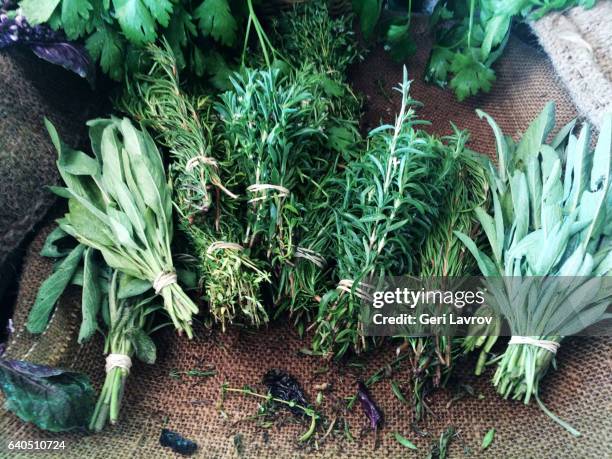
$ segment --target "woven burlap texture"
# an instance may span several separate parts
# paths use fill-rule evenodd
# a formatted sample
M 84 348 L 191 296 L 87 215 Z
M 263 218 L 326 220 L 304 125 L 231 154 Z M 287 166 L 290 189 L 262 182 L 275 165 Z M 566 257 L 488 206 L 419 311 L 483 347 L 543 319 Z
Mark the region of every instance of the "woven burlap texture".
M 540 43 L 549 55 L 555 69 L 575 103 L 579 111 L 595 124 L 599 126 L 605 113 L 612 112 L 612 1 L 600 1 L 591 9 L 586 10 L 578 6 L 564 12 L 552 13 L 531 24 L 533 30 L 538 37 Z
M 56 155 L 44 124 L 44 116 L 48 117 L 56 126 L 66 142 L 76 146 L 85 130 L 83 125 L 87 118 L 84 95 L 87 91 L 87 84 L 63 69 L 43 62 L 28 51 L 19 52 L 3 50 L 0 54 L 0 86 L 2 93 L 0 104 L 0 192 L 0 273 L 8 255 L 17 247 L 36 223 L 42 219 L 54 200 L 44 185 L 53 185 L 60 179 L 55 164 Z
M 389 379 L 372 387 L 372 395 L 385 414 L 385 423 L 375 449 L 375 435 L 363 429 L 367 423 L 359 406 L 344 414 L 354 440 L 350 441 L 343 436 L 328 436 L 318 450 L 298 445 L 297 437 L 307 428 L 288 415 L 269 429 L 260 428 L 252 418 L 257 412 L 257 400 L 229 394 L 221 411 L 218 403 L 223 382 L 237 388 L 247 384 L 262 392 L 261 378 L 269 368 L 281 368 L 298 377 L 311 401 L 316 397 L 315 385 L 327 382 L 332 386 L 319 409 L 331 420 L 338 414 L 336 409 L 345 404 L 343 397 L 355 394 L 355 381 L 368 376 L 394 359 L 394 350 L 390 345 L 364 356 L 362 368 L 328 362 L 299 352 L 309 343 L 282 321 L 260 330 L 231 330 L 225 334 L 198 328 L 192 342 L 168 329 L 155 335 L 159 353 L 156 365 L 148 366 L 136 361 L 129 379 L 120 423 L 97 435 L 44 433 L 7 412 L 0 419 L 0 451 L 5 452 L 8 440 L 64 439 L 67 448 L 54 456 L 65 458 L 118 458 L 177 457 L 158 443 L 160 429 L 165 426 L 197 441 L 200 447 L 196 457 L 209 458 L 250 457 L 300 457 L 310 454 L 316 457 L 424 457 L 432 440 L 451 424 L 460 430 L 461 438 L 452 441 L 448 457 L 467 457 L 464 447 L 470 448 L 470 457 L 513 458 L 598 458 L 612 455 L 608 439 L 612 431 L 610 365 L 611 341 L 604 339 L 568 339 L 558 353 L 558 371 L 551 370 L 541 390 L 544 403 L 584 434 L 576 440 L 535 407 L 500 399 L 490 384 L 490 372 L 479 378 L 472 376 L 470 364 L 462 365 L 457 375 L 461 382 L 473 387 L 476 395 L 451 402 L 458 385 L 436 392 L 429 401 L 433 412 L 419 427 L 431 435 L 419 438 L 411 429 L 411 407 L 400 403 L 391 393 Z M 472 132 L 473 148 L 494 155 L 494 140 L 485 122 L 478 119 L 473 111 L 478 106 L 493 115 L 506 133 L 517 136 L 548 100 L 557 100 L 559 124 L 576 116 L 570 99 L 558 81 L 545 55 L 512 38 L 506 53 L 496 66 L 498 79 L 493 91 L 458 104 L 452 93 L 424 84 L 421 78 L 430 42 L 422 27 L 417 37 L 418 53 L 406 63 L 413 82 L 411 95 L 425 104 L 419 111 L 421 118 L 433 121 L 428 129 L 443 134 L 452 132 L 448 120 Z M 38 254 L 51 225 L 36 237 L 29 249 L 22 278 L 15 318 L 16 332 L 7 353 L 17 359 L 28 353 L 29 360 L 59 365 L 88 373 L 98 389 L 105 374 L 101 337 L 80 348 L 76 343 L 79 308 L 78 291 L 64 297 L 45 336 L 33 338 L 24 331 L 25 317 L 40 284 L 52 266 Z M 401 80 L 402 68 L 377 48 L 350 75 L 356 90 L 367 95 L 365 125 L 370 128 L 383 119 L 389 122 L 398 107 L 398 97 L 390 89 Z M 168 374 L 173 370 L 183 371 L 214 365 L 216 377 L 172 379 Z M 391 432 L 398 432 L 413 440 L 420 450 L 409 451 L 394 440 Z M 481 439 L 491 427 L 497 431 L 494 443 L 485 451 L 480 450 Z M 407 381 L 410 375 L 404 370 L 393 376 L 398 382 Z

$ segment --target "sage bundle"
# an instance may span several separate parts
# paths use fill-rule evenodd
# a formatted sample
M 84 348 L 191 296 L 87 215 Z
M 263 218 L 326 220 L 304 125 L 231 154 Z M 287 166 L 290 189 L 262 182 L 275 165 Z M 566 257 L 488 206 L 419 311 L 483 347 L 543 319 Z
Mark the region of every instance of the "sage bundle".
M 99 250 L 107 265 L 132 277 L 147 281 L 163 299 L 165 309 L 177 330 L 192 337 L 192 316 L 198 312 L 197 307 L 178 284 L 170 246 L 173 234 L 172 201 L 161 158 L 152 138 L 144 131 L 136 129 L 128 119 L 109 118 L 89 121 L 91 143 L 94 157 L 70 148 L 63 144 L 53 126 L 47 121 L 47 127 L 59 155 L 57 166 L 66 187 L 52 187 L 53 192 L 68 200 L 68 213 L 58 221 L 59 227 L 84 245 Z
M 508 323 L 512 336 L 509 345 L 499 360 L 493 383 L 504 398 L 523 399 L 527 404 L 533 396 L 545 412 L 575 435 L 580 434 L 547 410 L 539 399 L 539 385 L 555 357 L 556 351 L 565 336 L 575 334 L 603 319 L 612 317 L 607 312 L 612 296 L 612 289 L 602 276 L 610 276 L 612 267 L 612 242 L 608 219 L 612 209 L 610 195 L 610 173 L 612 150 L 612 115 L 605 116 L 595 151 L 590 151 L 590 128 L 585 124 L 577 137 L 572 132 L 574 121 L 566 126 L 547 144 L 547 138 L 555 124 L 554 104 L 549 103 L 529 127 L 520 141 L 515 145 L 507 141 L 492 118 L 481 112 L 493 129 L 497 141 L 498 167 L 490 166 L 489 177 L 493 201 L 492 215 L 482 208 L 477 208 L 477 216 L 485 231 L 492 257 L 477 248 L 469 235 L 458 234 L 473 254 L 483 275 L 488 277 L 489 303 Z
M 155 301 L 155 296 L 150 291 L 150 287 L 115 271 L 109 274 L 105 304 L 105 309 L 102 313 L 108 328 L 104 346 L 104 353 L 107 354 L 105 367 L 106 375 L 100 394 L 89 424 L 89 429 L 95 432 L 101 431 L 107 423 L 117 424 L 126 382 L 131 367 L 134 354 L 143 362 L 149 364 L 154 364 L 156 359 L 156 347 L 149 335 L 155 331 L 154 322 L 155 313 L 162 308 Z

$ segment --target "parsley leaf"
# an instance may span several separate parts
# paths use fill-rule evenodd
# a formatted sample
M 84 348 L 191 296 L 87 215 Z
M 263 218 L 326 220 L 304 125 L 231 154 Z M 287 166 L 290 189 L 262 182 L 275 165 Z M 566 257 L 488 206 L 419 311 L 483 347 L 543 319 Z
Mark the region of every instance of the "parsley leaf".
M 48 21 L 52 14 L 59 4 L 61 0 L 22 0 L 19 4 L 23 14 L 31 25 L 37 25 Z
M 75 39 L 81 36 L 86 30 L 86 28 L 92 7 L 91 3 L 87 0 L 63 0 L 61 6 L 61 14 L 62 26 L 66 35 L 70 39 Z
M 164 27 L 167 27 L 170 21 L 170 15 L 173 9 L 173 3 L 169 0 L 143 0 L 144 4 L 148 7 L 152 15 L 159 24 Z
M 194 12 L 195 17 L 199 20 L 199 28 L 205 36 L 211 36 L 217 41 L 226 46 L 232 46 L 236 40 L 237 24 L 231 13 L 229 5 L 227 0 L 205 0 Z
M 468 51 L 468 54 L 456 53 L 452 61 L 450 70 L 454 75 L 450 82 L 450 86 L 454 91 L 459 101 L 463 101 L 467 97 L 475 94 L 480 90 L 487 92 L 491 89 L 491 85 L 495 80 L 495 74 L 493 70 L 485 65 L 474 57 L 473 53 Z
M 141 0 L 113 0 L 113 4 L 115 9 L 115 15 L 122 31 L 129 40 L 137 44 L 143 44 L 154 41 L 156 38 L 155 21 L 153 17 Z
M 113 79 L 118 81 L 122 79 L 124 66 L 123 65 L 123 57 L 125 49 L 124 40 L 118 33 L 104 25 L 88 38 L 86 42 L 86 47 L 93 59 L 100 60 L 100 65 L 103 71 Z
M 441 87 L 446 87 L 449 70 L 454 54 L 450 49 L 438 46 L 434 46 L 431 53 L 427 67 L 425 78 L 426 81 L 433 83 Z

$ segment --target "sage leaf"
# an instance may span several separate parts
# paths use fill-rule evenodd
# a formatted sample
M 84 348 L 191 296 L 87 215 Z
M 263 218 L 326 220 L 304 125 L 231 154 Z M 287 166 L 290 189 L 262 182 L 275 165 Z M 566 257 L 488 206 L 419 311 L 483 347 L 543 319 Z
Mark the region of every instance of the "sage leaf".
M 94 259 L 94 249 L 88 247 L 84 253 L 83 279 L 82 290 L 82 320 L 79 333 L 78 340 L 80 344 L 90 339 L 97 329 L 97 317 L 101 307 L 102 295 L 101 289 L 98 283 L 99 281 L 98 268 Z
M 127 333 L 134 347 L 137 358 L 143 362 L 149 364 L 154 364 L 156 360 L 156 348 L 155 344 L 148 334 L 146 334 L 142 329 L 134 328 Z
M 59 298 L 69 284 L 81 260 L 85 249 L 85 245 L 79 244 L 70 253 L 61 263 L 53 274 L 43 282 L 37 294 L 36 299 L 28 317 L 26 326 L 29 332 L 35 334 L 42 333 L 47 325 L 52 311 Z

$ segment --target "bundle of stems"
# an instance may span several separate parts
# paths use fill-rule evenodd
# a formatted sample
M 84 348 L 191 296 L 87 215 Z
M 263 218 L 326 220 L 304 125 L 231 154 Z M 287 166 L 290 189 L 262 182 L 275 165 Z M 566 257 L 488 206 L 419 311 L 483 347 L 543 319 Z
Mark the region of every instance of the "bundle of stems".
M 470 234 L 472 238 L 478 240 L 481 230 L 474 213 L 476 207 L 484 205 L 487 198 L 488 185 L 482 160 L 474 153 L 464 146 L 468 138 L 467 133 L 455 130 L 455 134 L 445 139 L 456 163 L 451 181 L 453 185 L 445 196 L 438 219 L 422 245 L 419 262 L 418 275 L 423 280 L 430 279 L 439 289 L 439 282 L 461 282 L 461 277 L 473 274 L 477 268 L 476 262 L 469 254 L 460 239 L 454 234 L 455 230 Z M 404 338 L 404 343 L 398 347 L 398 352 L 411 352 L 411 376 L 415 421 L 419 421 L 424 415 L 424 395 L 429 389 L 437 387 L 450 376 L 455 356 L 459 353 L 464 338 L 445 333 L 443 327 L 431 327 L 427 330 L 423 330 L 423 336 L 409 336 Z M 447 306 L 439 305 L 427 305 L 430 315 L 440 315 Z
M 149 282 L 164 301 L 164 307 L 178 331 L 192 337 L 192 316 L 199 310 L 178 284 L 170 246 L 173 235 L 172 203 L 161 157 L 153 140 L 146 132 L 136 129 L 128 119 L 109 118 L 89 121 L 93 157 L 79 151 L 73 150 L 62 144 L 54 127 L 47 121 L 47 127 L 59 155 L 57 166 L 66 187 L 52 187 L 53 192 L 68 200 L 69 212 L 57 222 L 62 229 L 83 244 L 98 250 L 109 266 L 133 277 Z
M 292 230 L 295 226 L 295 216 L 300 205 L 294 191 L 309 173 L 302 169 L 309 159 L 309 151 L 321 136 L 322 117 L 318 117 L 321 101 L 316 101 L 303 83 L 299 73 L 293 78 L 283 77 L 277 69 L 256 70 L 245 69 L 232 79 L 234 89 L 221 95 L 219 103 L 215 105 L 221 125 L 222 138 L 233 152 L 235 163 L 232 167 L 234 173 L 245 177 L 248 202 L 246 230 L 243 243 L 252 249 L 256 245 L 265 247 L 264 258 L 269 259 L 274 267 L 291 260 L 294 248 L 293 234 Z
M 607 312 L 612 296 L 612 288 L 603 276 L 610 276 L 612 267 L 612 241 L 608 218 L 611 212 L 610 173 L 612 150 L 612 114 L 604 117 L 596 149 L 591 153 L 589 126 L 584 124 L 577 137 L 572 132 L 574 121 L 562 128 L 549 144 L 546 140 L 555 123 L 554 104 L 549 103 L 529 127 L 517 145 L 508 142 L 492 118 L 481 112 L 493 129 L 497 142 L 498 168 L 490 166 L 489 177 L 493 200 L 492 216 L 483 207 L 476 210 L 478 218 L 486 234 L 492 257 L 479 250 L 468 235 L 457 233 L 477 260 L 481 272 L 488 277 L 489 305 L 498 311 L 508 323 L 513 338 L 499 360 L 493 382 L 500 394 L 529 403 L 532 395 L 546 413 L 575 435 L 580 434 L 547 410 L 538 397 L 540 382 L 547 371 L 563 338 L 579 332 L 601 320 L 612 317 Z
M 176 59 L 168 43 L 164 42 L 162 46 L 151 44 L 147 49 L 153 64 L 148 74 L 137 75 L 134 81 L 128 84 L 120 105 L 134 119 L 153 129 L 159 142 L 168 148 L 173 161 L 172 166 L 174 182 L 175 201 L 183 214 L 190 218 L 208 211 L 212 205 L 214 194 L 211 190 L 219 190 L 226 196 L 233 199 L 238 197 L 225 186 L 219 172 L 220 158 L 214 156 L 213 139 L 214 121 L 210 113 L 211 105 L 209 98 L 204 96 L 192 97 L 185 93 L 181 86 Z
M 432 217 L 437 214 L 441 196 L 447 185 L 446 179 L 453 163 L 451 155 L 433 138 L 415 128 L 420 122 L 415 119 L 408 93 L 410 87 L 404 70 L 404 80 L 398 89 L 402 95 L 401 107 L 394 126 L 384 125 L 371 132 L 366 152 L 360 159 L 347 164 L 344 174 L 336 181 L 338 202 L 335 206 L 334 258 L 337 262 L 336 272 L 337 288 L 326 293 L 320 304 L 313 346 L 317 351 L 339 357 L 350 349 L 360 353 L 370 346 L 360 327 L 360 311 L 363 300 L 368 300 L 370 288 L 385 276 L 399 275 L 412 271 L 416 250 L 432 225 Z
M 156 312 L 163 308 L 154 302 L 155 295 L 141 295 L 125 298 L 130 292 L 119 288 L 119 273 L 114 271 L 109 282 L 107 300 L 104 304 L 107 309 L 101 313 L 107 319 L 108 331 L 105 340 L 104 353 L 110 355 L 106 368 L 106 377 L 89 425 L 90 430 L 97 432 L 101 431 L 107 423 L 117 424 L 126 382 L 131 364 L 131 358 L 135 353 L 139 359 L 148 364 L 156 363 L 156 347 L 149 335 L 159 327 L 154 327 L 153 320 Z M 117 363 L 113 363 L 112 357 L 121 360 Z

